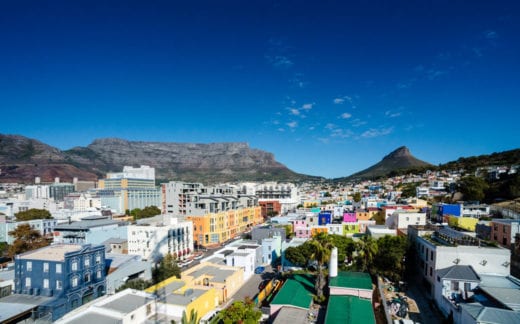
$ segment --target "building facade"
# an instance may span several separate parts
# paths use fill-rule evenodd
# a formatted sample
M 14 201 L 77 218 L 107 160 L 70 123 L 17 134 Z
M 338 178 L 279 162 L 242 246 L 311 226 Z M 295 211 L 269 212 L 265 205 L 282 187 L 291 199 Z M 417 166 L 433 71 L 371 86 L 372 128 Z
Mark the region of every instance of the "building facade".
M 106 289 L 105 270 L 105 250 L 104 246 L 56 244 L 15 256 L 15 294 L 52 297 L 38 307 L 36 317 L 49 316 L 54 321 L 70 311 L 84 304 L 105 294 Z

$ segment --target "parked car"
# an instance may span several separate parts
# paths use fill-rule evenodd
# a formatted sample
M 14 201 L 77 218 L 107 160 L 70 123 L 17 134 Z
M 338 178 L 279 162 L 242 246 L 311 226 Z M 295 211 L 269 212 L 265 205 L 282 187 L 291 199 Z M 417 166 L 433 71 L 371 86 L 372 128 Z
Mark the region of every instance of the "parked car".
M 266 286 L 269 281 L 270 280 L 265 280 L 261 282 L 260 283 L 258 289 L 261 290 L 263 290 Z
M 256 268 L 254 272 L 256 273 L 254 274 L 261 274 L 265 271 L 265 267 L 261 266 L 260 266 Z

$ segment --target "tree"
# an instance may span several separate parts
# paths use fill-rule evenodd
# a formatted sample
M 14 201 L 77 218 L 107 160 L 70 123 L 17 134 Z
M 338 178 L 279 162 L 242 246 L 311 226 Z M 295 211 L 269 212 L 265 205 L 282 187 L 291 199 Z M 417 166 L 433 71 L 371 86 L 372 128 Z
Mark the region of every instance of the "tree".
M 307 260 L 299 247 L 288 247 L 285 252 L 285 259 L 286 259 L 292 264 L 299 267 L 305 267 L 307 263 Z
M 320 233 L 315 236 L 313 240 L 310 241 L 313 248 L 313 251 L 310 259 L 316 261 L 317 267 L 318 275 L 316 279 L 315 284 L 316 295 L 318 300 L 322 300 L 324 297 L 324 289 L 326 282 L 325 274 L 323 268 L 324 264 L 329 261 L 332 247 L 333 247 L 331 239 L 326 233 Z
M 332 245 L 338 249 L 338 263 L 342 263 L 346 260 L 350 262 L 352 260 L 353 254 L 355 250 L 355 243 L 352 238 L 340 235 L 334 235 L 328 235 L 332 242 Z
M 358 268 L 362 271 L 367 271 L 371 273 L 374 271 L 372 267 L 374 258 L 376 256 L 378 249 L 377 243 L 371 236 L 365 235 L 357 242 L 357 254 L 356 261 Z
M 257 310 L 253 302 L 250 298 L 247 298 L 243 301 L 237 301 L 225 309 L 220 313 L 220 317 L 224 324 L 257 324 L 262 315 L 261 311 Z
M 35 208 L 24 211 L 21 211 L 17 213 L 15 213 L 15 216 L 18 221 L 25 221 L 37 219 L 52 219 L 52 216 L 50 212 L 44 209 L 33 209 Z
M 360 202 L 362 197 L 361 198 L 361 193 L 359 192 L 355 192 L 353 196 L 354 203 L 355 202 L 357 203 Z
M 181 270 L 178 266 L 176 259 L 172 254 L 166 254 L 164 258 L 160 262 L 152 271 L 152 279 L 154 284 L 156 284 L 174 276 L 180 278 L 181 274 Z
M 408 242 L 405 236 L 392 236 L 386 235 L 376 241 L 378 250 L 374 259 L 374 267 L 377 272 L 389 278 L 393 281 L 400 281 L 405 269 L 405 266 L 403 261 L 407 252 Z
M 127 281 L 126 283 L 117 289 L 117 291 L 121 291 L 125 289 L 129 288 L 137 290 L 143 290 L 148 288 L 154 284 L 150 281 L 146 281 L 142 279 L 138 278 L 140 279 L 135 279 Z
M 184 310 L 182 316 L 181 320 L 181 324 L 197 324 L 198 322 L 198 315 L 196 311 L 192 307 L 189 318 Z
M 135 220 L 152 217 L 161 214 L 161 210 L 158 207 L 154 206 L 148 206 L 143 209 L 137 208 L 136 208 L 130 211 L 130 215 L 134 217 L 132 218 Z
M 10 257 L 13 258 L 17 254 L 23 253 L 32 250 L 38 249 L 46 246 L 50 244 L 50 240 L 42 236 L 39 231 L 32 229 L 29 224 L 22 224 L 13 230 L 8 233 L 15 238 L 13 244 L 9 247 L 8 252 Z
M 468 201 L 482 201 L 485 196 L 485 191 L 490 187 L 485 180 L 479 177 L 474 176 L 470 175 L 463 178 L 458 182 L 458 187 L 460 192 L 464 194 L 464 199 Z

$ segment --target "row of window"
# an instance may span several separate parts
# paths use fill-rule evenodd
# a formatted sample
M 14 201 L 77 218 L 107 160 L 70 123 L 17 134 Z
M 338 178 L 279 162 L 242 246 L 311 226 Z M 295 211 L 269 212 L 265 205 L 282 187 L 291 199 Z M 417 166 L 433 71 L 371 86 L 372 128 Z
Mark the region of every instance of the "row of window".
M 75 276 L 71 278 L 71 285 L 73 288 L 78 286 L 79 284 L 79 276 Z M 91 281 L 91 274 L 90 272 L 86 272 L 83 277 L 84 283 L 87 283 Z M 49 279 L 45 278 L 43 280 L 42 286 L 45 290 L 50 288 L 49 283 L 50 283 Z M 32 282 L 31 277 L 26 277 L 25 280 L 25 288 L 31 288 Z M 55 289 L 61 290 L 63 288 L 61 280 L 56 280 Z M 102 278 L 102 274 L 101 270 L 97 270 L 96 272 L 96 276 L 97 280 Z

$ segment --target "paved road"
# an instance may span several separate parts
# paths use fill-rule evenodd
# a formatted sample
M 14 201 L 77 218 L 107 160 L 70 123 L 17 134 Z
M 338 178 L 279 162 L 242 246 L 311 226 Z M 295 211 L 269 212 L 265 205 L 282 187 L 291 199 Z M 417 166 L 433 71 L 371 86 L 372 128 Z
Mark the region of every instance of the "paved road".
M 255 274 L 246 282 L 243 285 L 232 297 L 233 301 L 243 301 L 245 297 L 249 297 L 253 299 L 257 295 L 259 291 L 258 287 L 259 287 L 260 283 L 264 280 L 270 279 L 274 277 L 271 266 L 266 266 L 264 274 Z

